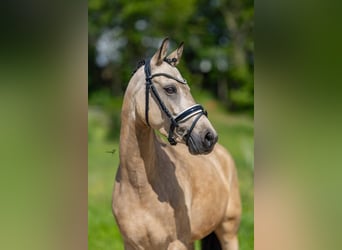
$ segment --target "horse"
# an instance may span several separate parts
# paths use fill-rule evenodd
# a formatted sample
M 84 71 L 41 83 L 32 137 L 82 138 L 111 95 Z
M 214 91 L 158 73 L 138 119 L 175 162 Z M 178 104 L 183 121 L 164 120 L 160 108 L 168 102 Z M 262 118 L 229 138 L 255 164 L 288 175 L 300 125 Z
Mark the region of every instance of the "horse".
M 122 105 L 119 156 L 120 162 L 115 179 L 112 203 L 112 210 L 124 242 L 124 249 L 129 250 L 177 250 L 194 249 L 194 241 L 202 239 L 202 249 L 238 250 L 238 239 L 237 235 L 241 216 L 241 205 L 237 173 L 233 159 L 226 149 L 217 143 L 218 137 L 217 133 L 208 119 L 207 113 L 201 105 L 196 103 L 191 95 L 189 86 L 176 67 L 182 56 L 184 44 L 182 43 L 167 57 L 169 39 L 165 38 L 151 59 L 147 60 L 132 76 L 126 89 Z

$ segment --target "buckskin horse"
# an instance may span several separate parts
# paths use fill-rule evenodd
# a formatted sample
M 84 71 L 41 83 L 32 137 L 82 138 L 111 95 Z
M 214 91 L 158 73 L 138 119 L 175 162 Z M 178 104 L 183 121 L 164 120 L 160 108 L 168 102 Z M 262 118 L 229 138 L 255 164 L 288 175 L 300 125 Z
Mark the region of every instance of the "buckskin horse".
M 130 80 L 124 96 L 121 117 L 120 146 L 120 163 L 115 180 L 112 209 L 123 238 L 125 249 L 166 250 L 194 249 L 194 240 L 202 239 L 202 249 L 238 250 L 237 234 L 240 222 L 241 208 L 237 174 L 233 159 L 225 149 L 217 143 L 218 138 L 217 133 L 207 118 L 207 113 L 202 106 L 196 103 L 191 95 L 189 86 L 176 67 L 180 60 L 183 50 L 183 43 L 167 57 L 169 41 L 167 37 L 151 59 L 146 61 L 143 67 L 138 68 Z M 162 135 L 166 137 L 168 141 L 161 139 Z

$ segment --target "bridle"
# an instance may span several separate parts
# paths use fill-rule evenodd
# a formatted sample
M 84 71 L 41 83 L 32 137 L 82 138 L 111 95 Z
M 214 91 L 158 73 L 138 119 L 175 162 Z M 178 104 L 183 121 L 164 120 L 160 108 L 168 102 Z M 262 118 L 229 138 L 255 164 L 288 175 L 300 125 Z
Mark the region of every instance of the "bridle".
M 174 129 L 179 126 L 179 124 L 183 122 L 196 115 L 197 115 L 189 129 L 183 137 L 187 145 L 190 137 L 191 133 L 199 119 L 203 115 L 207 116 L 207 111 L 205 111 L 201 104 L 196 104 L 191 106 L 178 114 L 174 118 L 164 103 L 161 99 L 152 81 L 153 78 L 159 76 L 163 76 L 176 81 L 182 84 L 186 84 L 186 80 L 178 79 L 170 75 L 165 73 L 161 73 L 151 74 L 150 59 L 146 60 L 144 68 L 146 80 L 145 111 L 145 119 L 148 126 L 150 126 L 148 112 L 149 114 L 149 94 L 150 90 L 156 99 L 159 105 L 162 110 L 170 120 L 171 123 L 168 134 L 168 140 L 171 145 L 176 145 L 177 143 L 174 137 Z M 163 60 L 170 64 L 170 59 L 165 59 Z

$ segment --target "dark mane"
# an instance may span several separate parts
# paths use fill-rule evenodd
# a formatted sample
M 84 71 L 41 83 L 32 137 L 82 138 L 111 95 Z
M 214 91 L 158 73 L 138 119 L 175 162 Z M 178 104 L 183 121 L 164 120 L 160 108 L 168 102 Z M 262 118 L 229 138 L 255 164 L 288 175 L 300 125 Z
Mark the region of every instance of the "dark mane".
M 145 60 L 143 59 L 144 60 L 140 60 L 137 65 L 133 72 L 132 73 L 132 77 L 136 72 L 141 66 L 145 65 Z
M 132 77 L 136 72 L 141 66 L 145 65 L 145 59 L 141 60 L 140 60 L 137 65 L 133 72 L 132 73 Z M 174 66 L 174 63 L 178 62 L 177 61 L 177 59 L 175 58 L 164 58 L 164 61 L 171 65 L 172 66 Z

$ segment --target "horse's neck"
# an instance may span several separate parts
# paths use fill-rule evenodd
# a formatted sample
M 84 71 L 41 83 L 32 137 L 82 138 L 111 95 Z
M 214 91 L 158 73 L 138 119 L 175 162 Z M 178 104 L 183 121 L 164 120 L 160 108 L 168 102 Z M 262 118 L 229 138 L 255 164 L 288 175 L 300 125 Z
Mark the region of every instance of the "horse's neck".
M 156 145 L 158 144 L 156 137 L 152 129 L 137 123 L 133 118 L 125 116 L 122 120 L 120 139 L 120 155 L 121 181 L 127 181 L 134 187 L 138 189 L 147 186 L 153 177 L 157 158 L 157 149 Z

